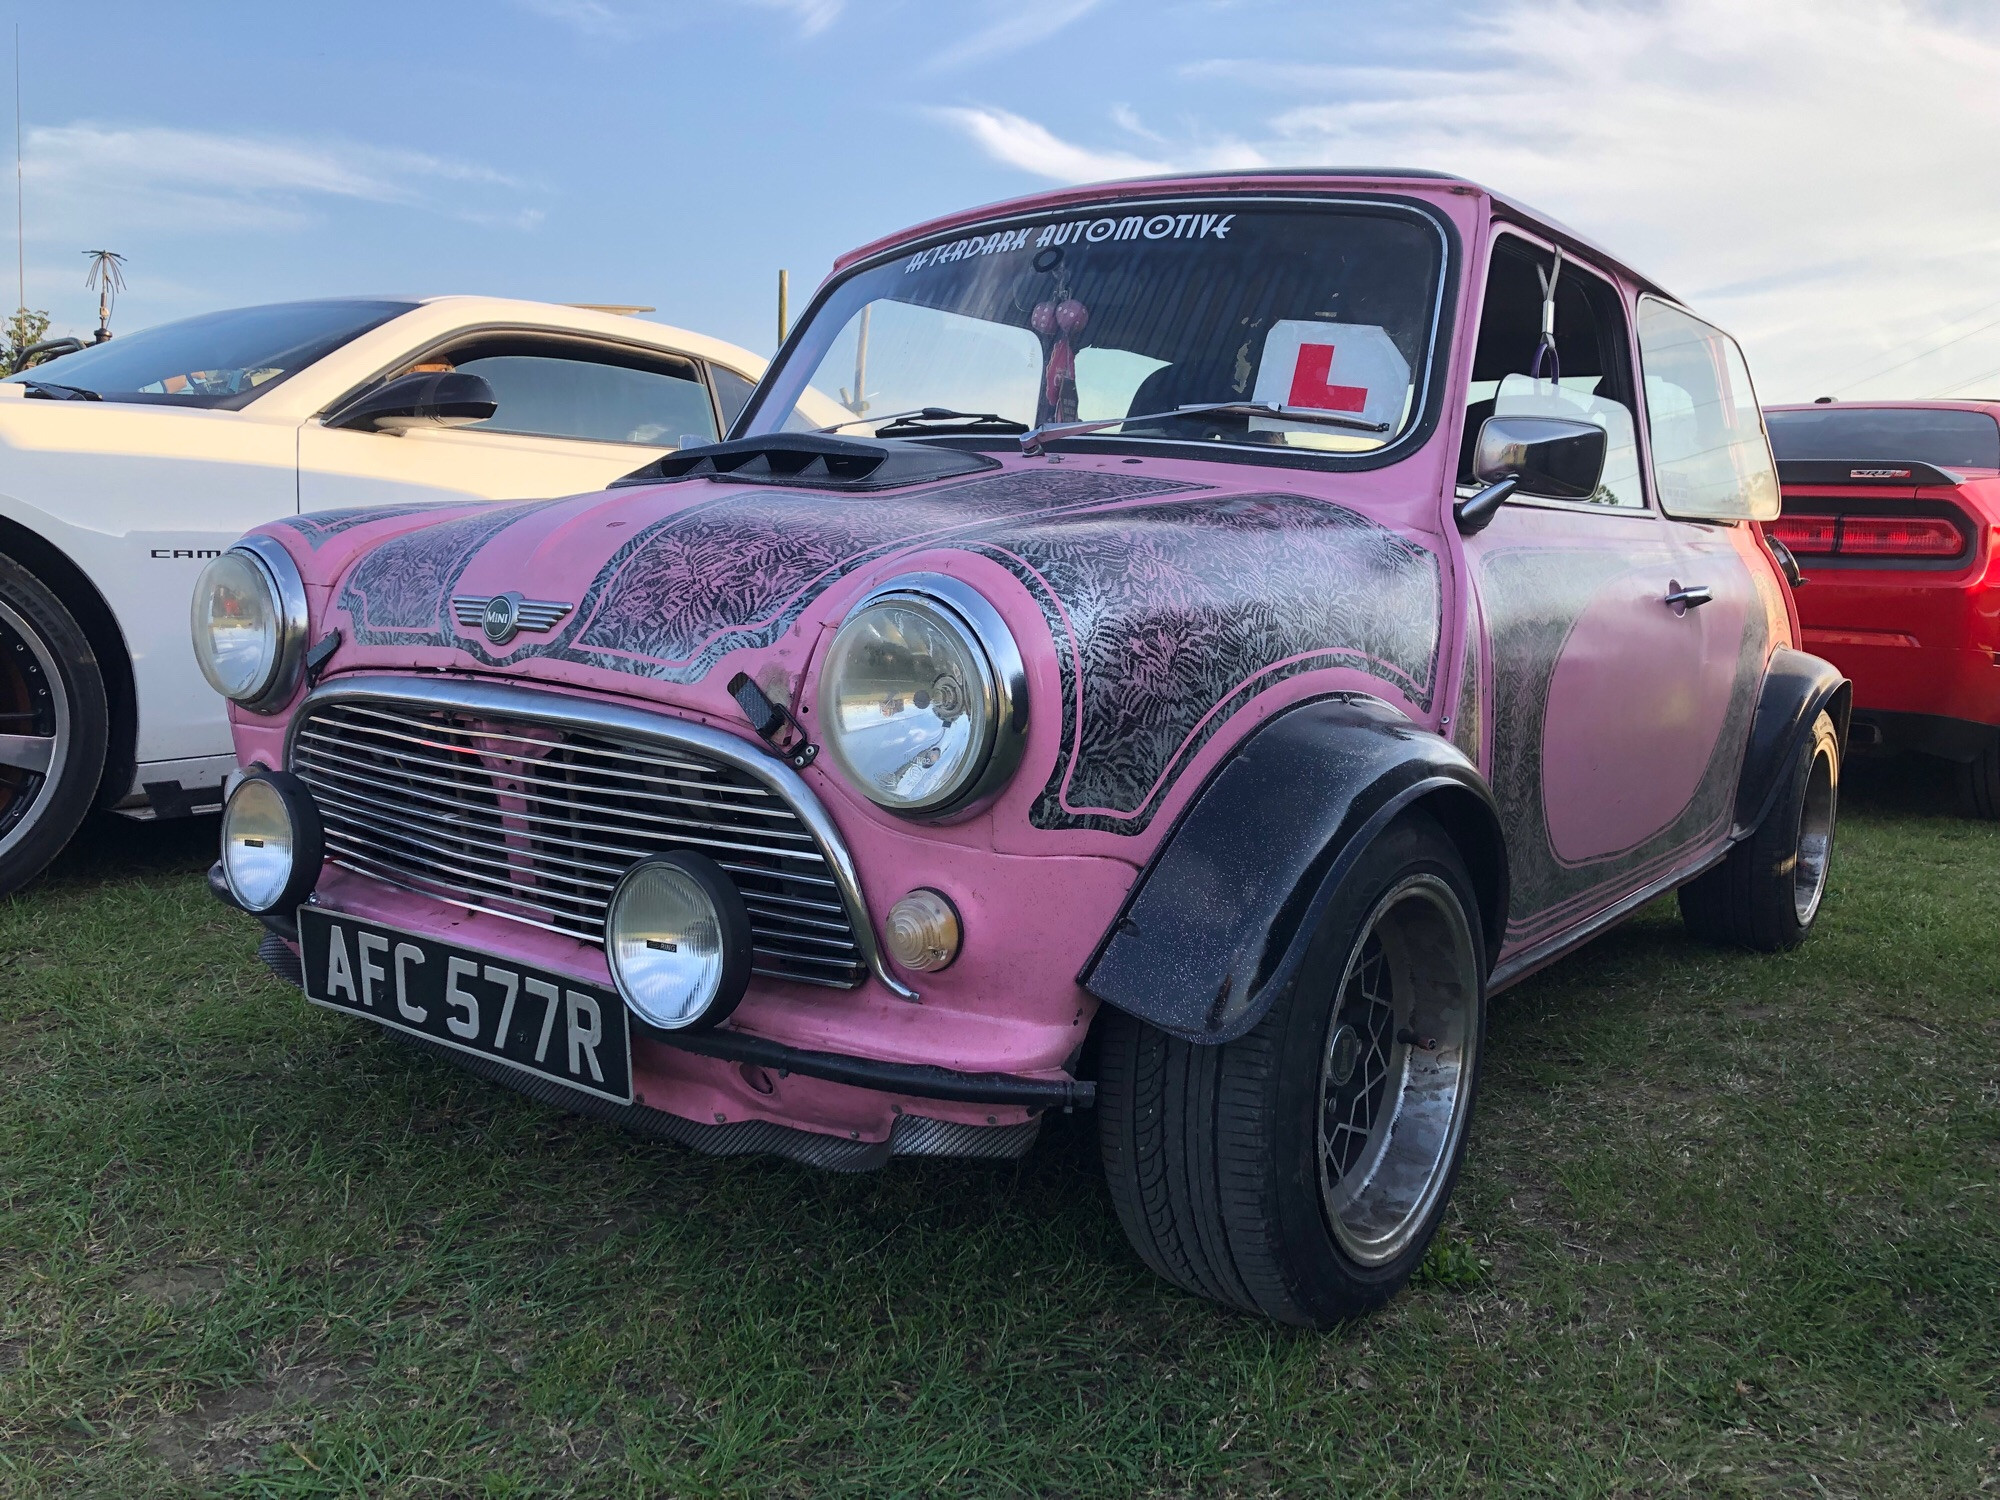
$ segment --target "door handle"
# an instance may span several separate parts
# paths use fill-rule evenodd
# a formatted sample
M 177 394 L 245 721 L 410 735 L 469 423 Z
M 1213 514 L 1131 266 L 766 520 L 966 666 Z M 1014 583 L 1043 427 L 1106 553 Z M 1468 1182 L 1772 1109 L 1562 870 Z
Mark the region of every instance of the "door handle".
M 1669 591 L 1662 600 L 1678 615 L 1683 615 L 1689 610 L 1711 602 L 1714 596 L 1710 588 L 1704 585 L 1683 585 L 1677 580 L 1669 580 Z

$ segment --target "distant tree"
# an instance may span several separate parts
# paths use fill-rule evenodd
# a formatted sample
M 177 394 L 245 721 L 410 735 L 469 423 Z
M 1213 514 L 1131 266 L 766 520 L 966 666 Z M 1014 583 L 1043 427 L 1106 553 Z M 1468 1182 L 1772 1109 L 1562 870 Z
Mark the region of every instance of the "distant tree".
M 5 334 L 7 345 L 5 358 L 9 370 L 17 366 L 25 350 L 46 338 L 51 316 L 46 310 L 32 310 L 20 306 L 5 323 Z

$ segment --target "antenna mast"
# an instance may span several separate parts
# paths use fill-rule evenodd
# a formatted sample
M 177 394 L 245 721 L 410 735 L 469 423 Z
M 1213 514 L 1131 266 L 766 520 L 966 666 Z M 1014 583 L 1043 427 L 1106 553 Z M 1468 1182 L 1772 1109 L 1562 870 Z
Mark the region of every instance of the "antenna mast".
M 15 97 L 17 161 L 17 278 L 18 306 L 25 310 L 25 254 L 21 87 L 20 30 L 18 22 L 15 27 Z

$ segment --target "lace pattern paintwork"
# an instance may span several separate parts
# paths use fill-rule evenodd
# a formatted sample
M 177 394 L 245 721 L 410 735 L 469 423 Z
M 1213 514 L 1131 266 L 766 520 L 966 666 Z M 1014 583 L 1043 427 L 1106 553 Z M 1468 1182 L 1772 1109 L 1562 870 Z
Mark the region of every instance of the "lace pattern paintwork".
M 444 509 L 458 508 L 469 502 L 439 501 L 369 507 L 354 507 L 313 512 L 285 519 L 278 523 L 298 533 L 313 551 L 317 551 L 331 539 L 362 525 L 407 517 Z
M 724 490 L 646 527 L 604 562 L 559 634 L 496 657 L 477 634 L 457 629 L 441 608 L 478 549 L 533 508 L 445 523 L 387 542 L 357 565 L 341 595 L 360 642 L 453 646 L 490 665 L 546 657 L 674 683 L 699 682 L 727 652 L 768 647 L 835 581 L 898 551 L 943 546 L 982 552 L 1013 572 L 1039 602 L 1062 663 L 1062 755 L 1032 814 L 1036 827 L 1143 832 L 1173 776 L 1253 694 L 1304 672 L 1344 666 L 1381 679 L 1420 709 L 1429 708 L 1437 665 L 1440 585 L 1437 558 L 1385 527 L 1334 503 L 1291 494 L 1217 496 L 1203 486 L 1082 471 L 1020 471 L 903 496 L 858 499 L 771 489 Z
M 1174 776 L 1252 695 L 1295 676 L 1333 666 L 1359 670 L 1389 685 L 1422 710 L 1430 706 L 1437 664 L 1440 583 L 1437 558 L 1398 534 L 1344 507 L 1296 495 L 1267 493 L 1199 503 L 1185 498 L 998 529 L 979 548 L 1014 571 L 1040 602 L 1064 667 L 1063 752 L 1030 817 L 1036 826 L 1135 834 L 1145 829 Z

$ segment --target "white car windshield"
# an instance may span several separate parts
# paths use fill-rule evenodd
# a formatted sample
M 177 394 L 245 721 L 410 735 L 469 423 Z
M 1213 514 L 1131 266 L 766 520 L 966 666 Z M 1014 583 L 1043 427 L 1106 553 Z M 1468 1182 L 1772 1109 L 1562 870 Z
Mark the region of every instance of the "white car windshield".
M 272 385 L 415 305 L 407 301 L 330 299 L 226 310 L 150 327 L 51 360 L 6 378 L 9 383 L 105 400 L 232 408 L 246 404 Z
M 834 427 L 848 435 L 956 434 L 1005 442 L 1007 431 L 1118 418 L 1094 436 L 1286 447 L 1334 453 L 1366 452 L 1396 441 L 1422 408 L 1446 247 L 1434 220 L 1402 205 L 1234 198 L 1076 205 L 1037 213 L 908 250 L 847 276 L 817 305 L 762 388 L 741 433 L 826 428 L 827 397 L 853 418 Z M 1267 410 L 1182 412 L 1227 402 Z

